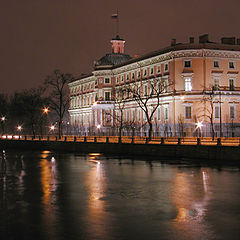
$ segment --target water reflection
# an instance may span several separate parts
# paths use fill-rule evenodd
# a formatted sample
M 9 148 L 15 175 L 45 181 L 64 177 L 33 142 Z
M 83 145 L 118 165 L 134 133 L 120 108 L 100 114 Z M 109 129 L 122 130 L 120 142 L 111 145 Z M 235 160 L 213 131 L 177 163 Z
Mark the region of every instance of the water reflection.
M 39 152 L 29 151 L 20 153 L 15 151 L 0 152 L 0 239 L 8 240 L 23 239 L 47 240 L 76 239 L 98 240 L 125 239 L 169 239 L 173 240 L 218 239 L 225 239 L 238 240 L 240 235 L 239 225 L 240 217 L 239 213 L 240 201 L 240 174 L 238 169 L 223 169 L 219 171 L 209 167 L 194 167 L 190 165 L 172 165 L 155 161 L 150 162 L 113 157 L 106 158 L 97 154 L 87 155 L 80 155 L 56 153 L 47 151 Z
M 184 230 L 186 235 L 191 239 L 194 235 L 198 239 L 204 239 L 204 234 L 207 234 L 208 237 L 213 234 L 210 228 L 205 224 L 204 219 L 208 207 L 209 201 L 211 197 L 210 184 L 210 179 L 208 173 L 204 168 L 200 168 L 199 170 L 193 169 L 191 173 L 187 172 L 180 172 L 176 174 L 174 181 L 174 190 L 172 196 L 172 201 L 177 209 L 177 215 L 173 222 L 174 231 L 178 232 Z
M 85 185 L 86 183 L 88 193 L 87 212 L 87 231 L 90 239 L 107 239 L 110 234 L 107 229 L 110 223 L 109 214 L 106 212 L 105 205 L 106 202 L 104 198 L 104 194 L 106 191 L 106 178 L 104 166 L 99 159 L 100 154 L 88 154 L 88 160 L 90 164 L 90 170 L 86 176 L 86 180 Z
M 56 204 L 55 206 L 56 201 L 57 179 L 56 162 L 54 156 L 51 156 L 51 152 L 49 151 L 43 151 L 40 156 L 41 158 L 40 164 L 41 168 L 41 180 L 43 196 L 42 198 L 43 208 L 43 222 L 47 230 L 47 234 L 51 237 L 56 234 L 55 231 L 56 229 L 54 228 L 56 220 Z

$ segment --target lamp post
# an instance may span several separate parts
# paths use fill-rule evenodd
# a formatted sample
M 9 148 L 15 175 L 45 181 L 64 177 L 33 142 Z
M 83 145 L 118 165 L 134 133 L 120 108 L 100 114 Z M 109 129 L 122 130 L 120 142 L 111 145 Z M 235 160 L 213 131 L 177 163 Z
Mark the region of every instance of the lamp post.
M 98 132 L 98 136 L 100 136 L 100 132 L 101 126 L 99 123 L 97 126 Z
M 19 137 L 20 140 L 20 134 L 22 130 L 22 126 L 18 125 L 17 128 L 18 133 Z
M 4 116 L 2 116 L 1 119 L 2 133 L 3 135 L 4 133 L 4 127 L 6 119 L 6 117 Z
M 198 131 L 198 137 L 201 137 L 201 129 L 203 125 L 201 121 L 200 123 L 199 120 L 196 124 L 196 128 Z

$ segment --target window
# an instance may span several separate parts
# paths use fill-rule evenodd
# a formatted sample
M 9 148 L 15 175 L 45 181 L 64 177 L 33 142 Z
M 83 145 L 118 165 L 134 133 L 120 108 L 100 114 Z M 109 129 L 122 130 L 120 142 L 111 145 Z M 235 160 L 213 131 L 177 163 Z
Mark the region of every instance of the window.
M 214 68 L 219 68 L 219 61 L 215 61 L 213 62 Z
M 110 78 L 105 78 L 105 84 L 109 84 L 110 82 Z
M 168 120 L 169 116 L 168 106 L 164 106 L 164 119 L 165 121 Z
M 154 68 L 151 68 L 150 73 L 152 76 L 154 73 Z
M 124 76 L 121 77 L 121 82 L 125 81 L 124 80 Z
M 119 83 L 119 77 L 116 78 L 116 83 Z
M 184 63 L 184 67 L 186 68 L 190 68 L 191 66 L 191 60 L 185 60 Z
M 129 74 L 126 75 L 126 80 L 129 80 Z
M 168 70 L 168 64 L 167 62 L 164 66 L 164 71 L 167 72 Z
M 185 119 L 191 119 L 192 117 L 191 113 L 192 111 L 192 107 L 190 106 L 186 106 L 185 109 Z
M 157 66 L 157 73 L 160 73 L 161 71 L 161 66 Z
M 157 109 L 157 120 L 160 121 L 161 119 L 161 110 L 160 105 Z
M 138 78 L 142 77 L 141 76 L 141 72 L 139 70 L 137 74 Z
M 190 77 L 186 78 L 184 80 L 184 85 L 185 91 L 191 91 L 192 89 L 192 81 Z
M 230 114 L 230 119 L 235 119 L 235 107 L 234 106 L 230 106 L 230 112 L 229 116 Z
M 168 92 L 168 79 L 164 79 L 163 82 L 163 92 L 166 93 Z
M 230 69 L 234 69 L 235 67 L 235 66 L 234 62 L 230 61 L 229 63 L 229 67 Z
M 135 109 L 133 109 L 132 112 L 132 120 L 135 121 Z
M 147 92 L 148 88 L 147 90 L 147 85 L 145 85 L 144 88 L 144 94 L 146 97 L 148 93 Z
M 138 120 L 140 123 L 141 119 L 141 109 L 138 109 Z
M 110 100 L 110 92 L 105 92 L 105 100 L 108 101 Z
M 219 90 L 220 88 L 220 79 L 216 78 L 214 80 L 214 90 Z
M 220 117 L 220 107 L 219 106 L 215 106 L 214 109 L 214 117 L 215 119 L 219 119 Z
M 147 71 L 148 70 L 144 69 L 144 76 L 147 76 Z
M 135 78 L 135 74 L 133 72 L 132 74 L 132 80 L 136 79 Z
M 234 79 L 229 79 L 229 89 L 230 91 L 234 91 Z

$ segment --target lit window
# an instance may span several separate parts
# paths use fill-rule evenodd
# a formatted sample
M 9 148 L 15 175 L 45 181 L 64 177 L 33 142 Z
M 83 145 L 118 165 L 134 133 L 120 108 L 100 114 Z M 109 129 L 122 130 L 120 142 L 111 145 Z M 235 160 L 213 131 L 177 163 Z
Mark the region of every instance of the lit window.
M 235 67 L 235 66 L 234 62 L 229 62 L 229 67 L 230 69 L 234 69 Z
M 168 79 L 164 79 L 163 82 L 163 92 L 166 93 L 168 92 Z
M 190 106 L 186 106 L 185 109 L 185 119 L 191 119 L 192 117 L 191 113 L 192 111 L 192 107 Z
M 235 119 L 235 107 L 234 106 L 230 106 L 230 119 Z
M 184 67 L 186 68 L 190 68 L 191 66 L 191 61 L 189 60 L 185 60 L 184 63 Z
M 141 119 L 141 109 L 139 109 L 138 112 L 138 120 L 140 123 Z
M 219 68 L 219 61 L 214 61 L 214 68 Z
M 215 106 L 214 109 L 214 117 L 215 119 L 219 119 L 220 117 L 220 107 L 219 106 Z
M 133 109 L 132 112 L 132 120 L 135 120 L 135 109 Z
M 214 90 L 219 90 L 220 86 L 220 79 L 216 78 L 214 80 Z
M 165 121 L 168 120 L 169 116 L 168 106 L 164 106 L 164 119 Z
M 192 83 L 191 78 L 185 78 L 184 81 L 184 85 L 185 91 L 191 91 L 192 89 Z
M 145 85 L 144 88 L 144 94 L 146 97 L 148 93 L 147 92 L 147 85 Z
M 157 120 L 160 121 L 161 119 L 161 110 L 160 105 L 157 110 Z

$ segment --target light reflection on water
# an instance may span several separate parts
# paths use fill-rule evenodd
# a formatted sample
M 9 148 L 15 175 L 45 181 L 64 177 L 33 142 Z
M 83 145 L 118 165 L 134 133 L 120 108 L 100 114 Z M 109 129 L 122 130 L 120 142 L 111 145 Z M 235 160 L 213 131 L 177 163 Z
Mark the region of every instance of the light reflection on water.
M 238 168 L 217 169 L 208 167 L 200 167 L 163 164 L 159 161 L 148 162 L 130 159 L 107 158 L 99 154 L 79 155 L 54 153 L 49 151 L 37 152 L 21 152 L 8 151 L 0 155 L 0 239 L 103 239 L 198 239 L 239 239 L 240 205 L 240 173 Z

